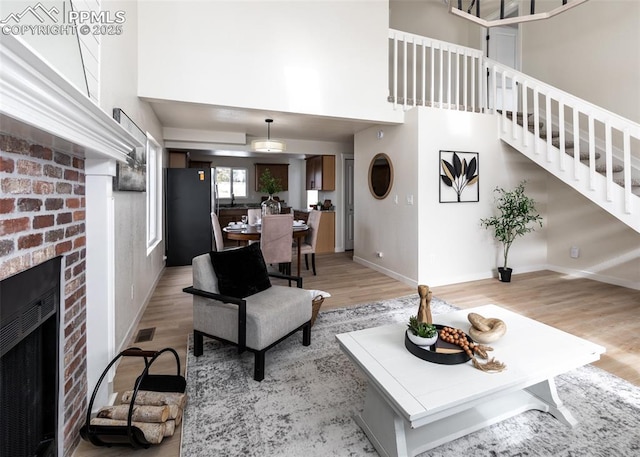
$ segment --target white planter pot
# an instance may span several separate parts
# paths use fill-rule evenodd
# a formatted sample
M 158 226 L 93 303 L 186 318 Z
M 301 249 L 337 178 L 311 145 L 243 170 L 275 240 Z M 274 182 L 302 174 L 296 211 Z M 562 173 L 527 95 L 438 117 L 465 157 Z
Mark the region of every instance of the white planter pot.
M 425 338 L 415 335 L 409 330 L 407 330 L 407 334 L 409 338 L 409 340 L 418 346 L 429 346 L 434 345 L 438 338 L 438 333 L 434 336 L 430 338 Z

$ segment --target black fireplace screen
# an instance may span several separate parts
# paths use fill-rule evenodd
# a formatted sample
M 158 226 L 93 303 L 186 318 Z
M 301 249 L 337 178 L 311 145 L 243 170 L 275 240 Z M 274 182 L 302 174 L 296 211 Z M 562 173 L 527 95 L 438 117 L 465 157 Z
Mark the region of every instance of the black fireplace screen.
M 2 457 L 57 456 L 58 398 L 59 297 L 60 293 L 60 258 L 58 257 L 0 282 L 0 400 L 0 441 L 2 445 Z

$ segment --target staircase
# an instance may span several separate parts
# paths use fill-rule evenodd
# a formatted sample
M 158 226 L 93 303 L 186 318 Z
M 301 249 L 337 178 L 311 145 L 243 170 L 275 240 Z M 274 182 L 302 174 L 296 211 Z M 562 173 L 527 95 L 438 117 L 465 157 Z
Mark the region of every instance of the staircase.
M 389 101 L 397 108 L 409 109 L 415 106 L 429 106 L 444 109 L 494 113 L 497 119 L 497 134 L 500 139 L 529 158 L 640 234 L 640 125 L 496 62 L 483 57 L 481 51 L 390 29 L 389 40 L 392 63 Z

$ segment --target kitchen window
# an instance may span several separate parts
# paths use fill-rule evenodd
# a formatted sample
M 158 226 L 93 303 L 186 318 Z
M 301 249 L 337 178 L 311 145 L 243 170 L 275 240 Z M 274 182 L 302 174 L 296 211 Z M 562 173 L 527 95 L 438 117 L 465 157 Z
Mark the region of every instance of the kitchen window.
M 233 194 L 233 198 L 246 198 L 248 195 L 248 190 L 247 181 L 248 173 L 247 168 L 225 167 L 214 167 L 218 193 L 218 198 L 226 198 L 231 199 Z

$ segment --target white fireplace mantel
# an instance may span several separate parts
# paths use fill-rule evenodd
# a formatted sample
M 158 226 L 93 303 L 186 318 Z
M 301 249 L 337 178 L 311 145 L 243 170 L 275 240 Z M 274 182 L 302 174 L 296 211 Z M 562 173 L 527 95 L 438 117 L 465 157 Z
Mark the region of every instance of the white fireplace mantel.
M 18 37 L 6 35 L 0 38 L 0 116 L 1 129 L 4 133 L 13 134 L 38 142 L 51 143 L 55 146 L 59 144 L 61 149 L 73 150 L 83 154 L 88 158 L 106 158 L 124 162 L 134 147 L 145 147 L 110 116 L 46 62 L 36 51 Z
M 0 132 L 29 142 L 76 155 L 85 159 L 87 264 L 86 270 L 87 300 L 86 318 L 87 330 L 87 382 L 90 395 L 102 370 L 113 356 L 115 346 L 113 324 L 114 308 L 115 222 L 112 181 L 116 168 L 116 162 L 125 162 L 133 148 L 145 146 L 64 77 L 50 66 L 36 51 L 19 38 L 12 36 L 0 36 Z M 64 455 L 65 425 L 61 420 L 58 429 L 58 455 Z M 61 390 L 59 403 L 61 418 L 68 403 Z M 102 404 L 108 402 L 111 385 L 100 393 Z M 62 342 L 60 350 L 61 364 L 64 358 Z

